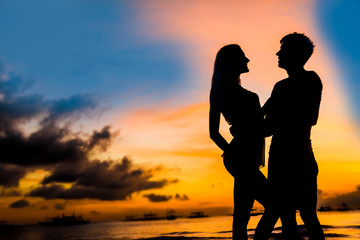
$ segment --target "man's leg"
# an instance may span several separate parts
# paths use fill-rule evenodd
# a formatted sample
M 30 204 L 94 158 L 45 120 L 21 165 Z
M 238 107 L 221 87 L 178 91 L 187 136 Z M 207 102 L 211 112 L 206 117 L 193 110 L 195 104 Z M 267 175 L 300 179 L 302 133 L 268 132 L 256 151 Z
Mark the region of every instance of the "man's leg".
M 275 215 L 271 210 L 265 209 L 265 211 L 258 224 L 255 231 L 254 240 L 268 240 L 269 238 L 270 237 L 275 225 L 279 218 L 279 216 Z
M 309 236 L 309 240 L 324 240 L 325 238 L 323 230 L 321 225 L 319 221 L 317 216 L 316 209 L 315 210 L 311 209 L 303 209 L 300 211 L 300 215 L 305 225 Z
M 318 219 L 316 210 L 317 202 L 317 176 L 312 177 L 307 180 L 309 181 L 302 185 L 307 187 L 303 189 L 303 195 L 302 193 L 303 198 L 299 204 L 300 215 L 306 227 L 309 236 L 309 240 L 324 240 L 325 238 L 323 230 L 321 225 Z
M 296 209 L 294 208 L 290 208 L 286 209 L 283 209 L 281 214 L 282 230 L 282 235 L 284 240 L 295 240 L 299 239 L 297 226 L 296 217 Z
M 299 239 L 298 233 L 298 229 L 296 219 L 296 202 L 297 190 L 291 175 L 285 175 L 281 182 L 276 185 L 277 187 L 275 193 L 277 197 L 277 201 L 275 203 L 276 209 L 279 213 L 282 225 L 282 235 L 284 240 L 295 240 Z

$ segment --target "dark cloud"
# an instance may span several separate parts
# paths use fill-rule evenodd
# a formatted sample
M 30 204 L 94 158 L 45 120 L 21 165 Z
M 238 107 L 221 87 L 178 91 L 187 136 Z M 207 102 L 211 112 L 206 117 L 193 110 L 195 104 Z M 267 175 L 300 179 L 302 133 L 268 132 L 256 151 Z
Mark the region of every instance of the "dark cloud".
M 27 85 L 27 81 L 20 76 L 12 74 L 7 74 L 7 79 L 0 79 L 0 92 L 1 96 L 0 105 L 0 149 L 2 149 L 2 156 L 0 163 L 5 163 L 26 166 L 46 166 L 66 161 L 80 161 L 86 159 L 87 152 L 89 151 L 89 140 L 84 140 L 72 133 L 67 126 L 59 126 L 66 118 L 70 119 L 81 114 L 85 111 L 95 108 L 95 101 L 89 95 L 75 95 L 68 98 L 57 100 L 45 100 L 43 96 L 39 95 L 20 95 L 23 85 Z M 46 117 L 40 123 L 39 129 L 29 135 L 24 134 L 20 129 L 19 125 L 27 122 L 35 118 L 41 118 L 44 114 Z
M 324 198 L 324 197 L 320 191 L 320 197 L 322 201 L 321 201 L 323 205 L 330 206 L 334 208 L 336 208 L 340 206 L 344 203 L 353 208 L 360 208 L 360 185 L 358 185 L 356 190 L 352 192 L 335 196 L 335 197 L 328 198 Z
M 42 167 L 52 165 L 63 162 L 76 162 L 85 160 L 87 157 L 86 143 L 82 139 L 75 137 L 71 138 L 68 129 L 60 128 L 48 125 L 50 126 L 45 126 L 33 133 L 28 137 L 26 137 L 22 134 L 8 134 L 4 137 L 0 137 L 0 148 L 3 149 L 3 157 L 1 161 L 4 163 L 18 164 L 16 165 Z
M 71 163 L 64 163 L 57 165 L 53 170 L 52 168 L 51 174 L 46 176 L 42 179 L 41 184 L 47 184 L 56 182 L 59 183 L 71 183 L 75 182 L 81 170 L 83 164 L 77 163 L 76 162 L 72 165 Z
M 0 194 L 0 197 L 10 197 L 21 196 L 22 194 L 22 192 L 20 190 L 16 189 L 7 188 L 3 188 L 3 189 Z M 0 175 L 1 177 L 1 172 Z
M 48 207 L 44 205 L 40 207 L 41 210 L 45 210 L 49 208 Z
M 59 210 L 64 210 L 66 207 L 66 202 L 64 203 L 55 203 L 54 205 L 54 209 Z
M 80 163 L 88 160 L 88 152 L 99 145 L 99 148 L 105 150 L 115 135 L 110 132 L 110 126 L 105 126 L 100 132 L 94 131 L 93 135 L 88 139 L 84 139 L 73 133 L 68 126 L 64 126 L 60 127 L 60 123 L 63 123 L 64 118 L 71 118 L 95 107 L 94 101 L 89 95 L 75 95 L 65 99 L 48 101 L 39 95 L 20 95 L 29 84 L 20 76 L 8 74 L 7 80 L 1 74 L 0 83 L 0 146 L 2 156 L 0 159 L 0 185 L 7 187 L 18 186 L 20 178 L 21 180 L 31 168 L 46 168 L 47 170 L 57 168 L 59 164 L 70 163 L 75 167 Z M 21 131 L 20 124 L 24 123 L 35 118 L 41 118 L 42 115 L 47 115 L 46 119 L 41 121 L 38 129 L 30 134 L 26 134 Z
M 21 199 L 23 200 L 19 200 L 15 202 L 14 202 L 8 206 L 10 207 L 8 208 L 20 208 L 29 207 L 30 205 L 30 203 L 25 199 Z
M 185 194 L 181 195 L 177 193 L 175 196 L 175 199 L 183 201 L 185 201 L 189 200 L 188 196 Z
M 13 72 L 7 73 L 5 70 L 3 63 L 0 60 L 0 91 L 2 95 L 4 95 L 3 99 L 9 100 L 23 93 L 33 85 L 34 81 L 30 79 L 25 79 L 24 77 Z
M 96 107 L 95 99 L 89 95 L 82 95 L 78 94 L 62 99 L 48 100 L 38 94 L 26 94 L 26 90 L 30 87 L 33 82 L 13 73 L 7 73 L 0 61 L 0 147 L 1 151 L 0 166 L 0 185 L 6 188 L 17 187 L 20 181 L 28 172 L 38 169 L 46 169 L 50 174 L 43 178 L 41 182 L 42 186 L 31 191 L 28 196 L 42 197 L 46 199 L 80 199 L 85 198 L 105 200 L 124 200 L 130 198 L 133 193 L 145 190 L 161 188 L 168 184 L 177 182 L 178 180 L 170 181 L 166 179 L 153 180 L 153 176 L 156 171 L 152 169 L 148 170 L 133 167 L 131 161 L 125 157 L 120 163 L 111 160 L 103 161 L 89 159 L 94 150 L 106 151 L 117 134 L 110 131 L 110 126 L 105 126 L 99 131 L 95 130 L 90 137 L 80 133 L 74 133 L 71 129 L 72 123 L 84 114 Z M 21 125 L 33 120 L 38 122 L 38 129 L 30 133 L 23 133 Z M 67 183 L 72 186 L 66 189 L 59 183 Z
M 149 201 L 154 202 L 165 202 L 170 200 L 171 198 L 172 200 L 172 196 L 161 195 L 157 195 L 153 193 L 149 194 L 146 194 L 142 196 L 149 199 Z
M 27 171 L 26 170 L 24 167 L 14 165 L 10 164 L 0 164 L 0 185 L 1 185 L 5 187 L 17 187 L 19 184 L 19 180 L 25 176 Z
M 20 75 L 13 73 L 5 73 L 2 67 L 2 74 L 0 74 L 0 110 L 1 108 L 0 117 L 0 130 L 5 132 L 16 129 L 16 125 L 20 122 L 25 122 L 39 116 L 41 114 L 45 114 L 46 116 L 42 122 L 43 124 L 56 121 L 63 120 L 66 118 L 72 118 L 80 116 L 83 113 L 96 107 L 96 101 L 89 95 L 83 94 L 85 95 L 76 94 L 67 98 L 51 100 L 47 100 L 43 95 L 37 94 L 25 94 L 26 90 L 33 85 L 34 81 L 27 79 Z
M 46 199 L 54 199 L 58 198 L 65 199 L 80 199 L 84 198 L 104 200 L 125 200 L 131 198 L 131 193 L 138 192 L 145 190 L 161 188 L 170 183 L 170 181 L 165 179 L 159 180 L 151 180 L 153 176 L 151 170 L 146 171 L 140 168 L 133 169 L 131 161 L 128 158 L 124 157 L 120 163 L 112 161 L 101 161 L 97 160 L 85 162 L 78 170 L 73 172 L 73 185 L 69 188 L 65 188 L 61 185 L 55 183 L 62 182 L 68 175 L 65 178 L 58 170 L 57 174 L 48 176 L 44 178 L 43 183 L 53 183 L 35 189 L 30 192 L 28 196 L 42 197 Z
M 93 210 L 89 212 L 92 213 L 90 214 L 96 215 L 100 214 L 100 212 Z
M 43 97 L 39 95 L 34 95 L 22 96 L 14 98 L 14 99 L 9 97 L 2 92 L 0 92 L 4 97 L 0 103 L 0 110 L 1 108 L 0 117 L 0 130 L 5 133 L 16 130 L 16 124 L 22 123 L 32 119 L 46 111 L 46 105 L 45 101 Z M 0 85 L 2 85 L 2 82 L 0 82 Z
M 105 126 L 100 132 L 98 131 L 94 131 L 90 139 L 89 144 L 89 149 L 93 149 L 95 146 L 99 146 L 100 150 L 101 150 L 104 152 L 105 152 L 110 144 L 112 139 L 117 136 L 118 133 L 111 133 L 110 130 L 110 126 Z
M 48 113 L 49 113 L 48 117 L 44 119 L 43 123 L 45 123 L 62 120 L 68 118 L 78 118 L 82 114 L 86 112 L 95 108 L 96 104 L 94 100 L 90 95 L 86 94 L 82 95 L 78 94 L 71 96 L 72 97 L 50 101 L 49 100 L 48 107 Z

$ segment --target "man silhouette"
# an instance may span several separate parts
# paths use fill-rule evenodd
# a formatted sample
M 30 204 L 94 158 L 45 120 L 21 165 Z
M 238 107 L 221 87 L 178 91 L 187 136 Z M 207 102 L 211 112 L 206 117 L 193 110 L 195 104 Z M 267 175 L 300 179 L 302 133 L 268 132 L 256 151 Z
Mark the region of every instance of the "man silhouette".
M 310 240 L 324 240 L 324 234 L 316 213 L 317 195 L 317 181 L 318 167 L 312 150 L 310 137 L 311 127 L 317 123 L 322 89 L 322 84 L 320 79 L 314 71 L 305 71 L 304 66 L 312 54 L 314 46 L 311 40 L 303 34 L 293 33 L 281 38 L 281 48 L 276 54 L 279 60 L 277 65 L 287 71 L 288 77 L 275 84 L 271 96 L 262 108 L 265 114 L 265 125 L 267 129 L 267 135 L 273 135 L 269 154 L 268 177 L 271 194 L 269 207 L 265 209 L 265 213 L 257 227 L 254 239 L 268 239 L 271 232 L 278 218 L 281 218 L 284 239 L 297 239 L 297 228 L 295 216 L 296 210 L 300 211 L 301 217 L 306 226 Z

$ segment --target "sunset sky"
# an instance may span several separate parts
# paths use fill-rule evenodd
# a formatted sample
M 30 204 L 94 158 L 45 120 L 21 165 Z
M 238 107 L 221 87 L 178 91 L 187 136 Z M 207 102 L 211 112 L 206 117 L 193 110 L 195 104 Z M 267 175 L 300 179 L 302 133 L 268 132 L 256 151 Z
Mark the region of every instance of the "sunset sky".
M 241 76 L 243 86 L 259 95 L 262 104 L 267 100 L 275 83 L 287 76 L 285 71 L 277 67 L 277 52 L 280 47 L 280 38 L 291 32 L 306 33 L 315 43 L 314 54 L 304 68 L 316 71 L 322 80 L 324 87 L 318 124 L 312 129 L 312 144 L 320 170 L 318 179 L 319 203 L 336 206 L 344 201 L 354 207 L 360 207 L 360 77 L 360 39 L 358 11 L 360 7 L 360 1 L 312 0 L 161 1 L 114 1 L 79 0 L 51 1 L 1 0 L 0 6 L 0 219 L 14 224 L 38 222 L 48 216 L 76 213 L 94 221 L 119 220 L 130 214 L 141 214 L 152 211 L 165 216 L 166 209 L 173 208 L 178 215 L 186 215 L 195 210 L 202 210 L 211 215 L 231 213 L 233 180 L 223 167 L 220 150 L 209 138 L 208 129 L 209 93 L 215 55 L 222 46 L 232 43 L 240 44 L 249 60 L 249 72 Z M 230 141 L 227 124 L 222 120 L 221 131 Z M 267 138 L 267 152 L 270 142 Z

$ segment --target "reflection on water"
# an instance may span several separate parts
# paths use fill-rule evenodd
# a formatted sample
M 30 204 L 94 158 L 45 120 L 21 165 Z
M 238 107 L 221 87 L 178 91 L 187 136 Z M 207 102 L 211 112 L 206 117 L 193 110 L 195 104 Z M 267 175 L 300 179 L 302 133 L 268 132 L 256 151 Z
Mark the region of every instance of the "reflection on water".
M 31 226 L 15 227 L 0 229 L 0 240 L 73 240 L 114 240 L 149 239 L 164 240 L 168 239 L 177 240 L 206 239 L 231 239 L 231 232 L 232 216 L 222 216 L 220 217 L 215 217 L 196 219 L 181 218 L 170 221 L 164 220 L 140 222 L 119 222 L 93 223 L 86 225 L 62 227 L 49 227 Z M 351 240 L 360 238 L 360 211 L 350 211 L 348 212 L 323 212 L 319 213 L 319 218 L 323 226 L 327 239 L 339 240 L 342 239 Z M 249 237 L 253 238 L 254 229 L 261 216 L 253 216 L 249 223 Z M 280 223 L 278 221 L 272 239 L 281 239 L 281 234 Z M 300 232 L 305 232 L 304 226 L 300 226 Z M 303 224 L 298 215 L 298 221 L 299 225 Z

